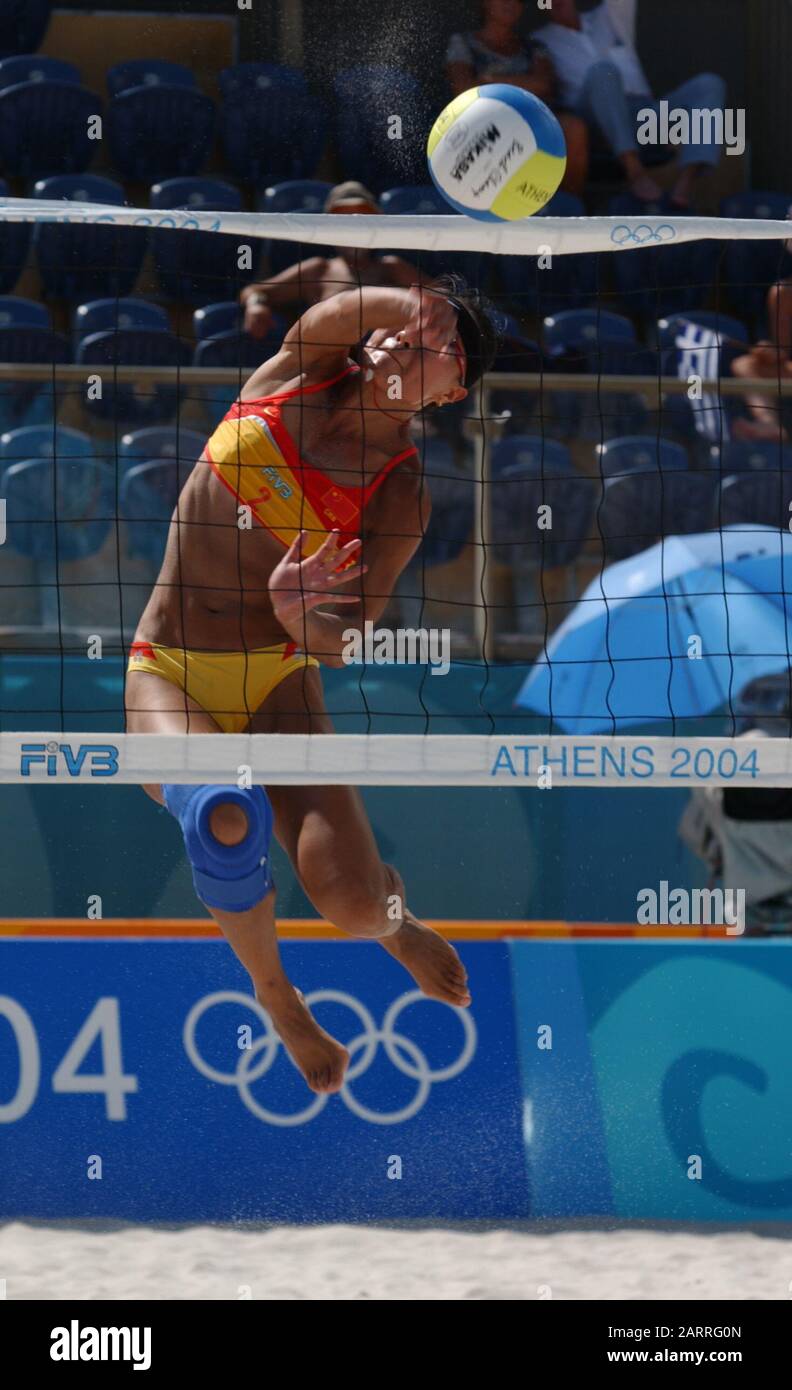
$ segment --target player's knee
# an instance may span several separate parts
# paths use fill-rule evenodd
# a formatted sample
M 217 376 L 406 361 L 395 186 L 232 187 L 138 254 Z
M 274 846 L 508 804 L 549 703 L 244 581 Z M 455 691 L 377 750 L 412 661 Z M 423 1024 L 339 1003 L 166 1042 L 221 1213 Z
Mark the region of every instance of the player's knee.
M 309 895 L 325 917 L 341 930 L 354 937 L 376 939 L 392 930 L 395 922 L 401 922 L 403 910 L 403 886 L 397 873 L 388 866 L 381 865 L 377 871 L 369 876 L 356 876 L 351 882 L 348 877 L 332 876 L 319 885 L 306 883 Z
M 226 787 L 163 784 L 163 794 L 166 807 L 180 823 L 198 897 L 207 906 L 230 912 L 241 912 L 252 908 L 272 890 L 269 854 L 272 826 L 272 812 L 268 797 L 261 788 L 245 789 Z
M 208 822 L 210 832 L 219 843 L 226 846 L 235 846 L 243 841 L 248 832 L 248 819 L 243 808 L 231 802 L 221 802 L 213 807 L 209 815 Z

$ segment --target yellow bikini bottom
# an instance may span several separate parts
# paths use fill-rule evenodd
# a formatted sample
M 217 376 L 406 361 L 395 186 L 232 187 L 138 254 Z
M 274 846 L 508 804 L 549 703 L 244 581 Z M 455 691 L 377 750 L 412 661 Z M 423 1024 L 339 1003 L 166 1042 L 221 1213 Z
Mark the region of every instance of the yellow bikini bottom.
M 285 643 L 270 648 L 239 652 L 199 651 L 165 647 L 155 643 L 135 642 L 131 646 L 128 671 L 147 671 L 160 676 L 191 697 L 225 732 L 236 733 L 245 731 L 251 717 L 275 688 L 293 671 L 319 665 L 316 659 L 296 650 L 293 643 Z

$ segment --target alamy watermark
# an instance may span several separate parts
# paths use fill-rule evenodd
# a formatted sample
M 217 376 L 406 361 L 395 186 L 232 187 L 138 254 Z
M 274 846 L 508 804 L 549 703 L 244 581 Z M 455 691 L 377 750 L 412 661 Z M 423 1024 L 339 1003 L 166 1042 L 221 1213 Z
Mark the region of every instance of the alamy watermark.
M 670 888 L 668 881 L 664 880 L 659 883 L 659 889 L 643 888 L 637 894 L 638 909 L 637 920 L 640 925 L 725 925 L 727 935 L 743 935 L 745 928 L 745 889 L 706 888 L 702 889 Z
M 449 628 L 399 628 L 393 629 L 375 628 L 373 621 L 366 621 L 362 629 L 345 629 L 342 635 L 343 646 L 340 654 L 345 665 L 429 665 L 433 677 L 449 673 L 451 662 L 450 656 L 451 636 Z
M 640 145 L 667 146 L 687 146 L 708 145 L 725 146 L 727 155 L 742 155 L 746 148 L 746 113 L 744 108 L 693 108 L 671 107 L 667 99 L 657 103 L 657 107 L 642 108 L 637 114 L 637 140 Z

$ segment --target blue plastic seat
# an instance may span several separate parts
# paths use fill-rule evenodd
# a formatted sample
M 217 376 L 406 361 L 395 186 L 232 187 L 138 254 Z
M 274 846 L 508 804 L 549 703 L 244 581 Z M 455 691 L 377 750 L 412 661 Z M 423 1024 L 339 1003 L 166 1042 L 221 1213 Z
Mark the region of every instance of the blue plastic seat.
M 734 525 L 745 525 L 749 530 L 752 525 L 768 526 L 787 531 L 792 513 L 792 471 L 771 470 L 746 472 L 723 478 L 719 489 L 716 493 L 713 524 L 721 528 Z
M 341 70 L 335 77 L 335 136 L 341 164 L 348 178 L 359 180 L 377 192 L 400 184 L 418 183 L 426 174 L 426 140 L 434 115 L 419 82 L 412 74 L 395 66 L 360 64 Z M 387 138 L 389 119 L 397 112 L 401 120 L 401 139 L 393 140 Z
M 736 311 L 757 326 L 763 336 L 768 288 L 775 282 L 789 275 L 792 270 L 792 262 L 782 242 L 739 238 L 727 244 L 720 278 Z M 720 214 L 727 218 L 784 220 L 792 204 L 792 195 L 769 192 L 748 192 L 729 196 L 721 201 Z
M 147 234 L 145 228 L 108 226 L 99 224 L 66 225 L 42 223 L 35 226 L 34 243 L 36 260 L 44 291 L 47 295 L 72 301 L 86 301 L 109 295 L 128 296 L 138 277 L 146 254 Z M 124 190 L 115 181 L 98 176 L 84 174 L 58 176 L 39 181 L 33 191 L 37 198 L 123 206 L 125 199 Z
M 7 540 L 14 550 L 40 562 L 66 562 L 85 558 L 99 552 L 114 523 L 113 475 L 110 469 L 89 459 L 65 457 L 57 460 L 37 459 L 12 464 L 5 472 L 3 483 L 7 506 Z
M 156 229 L 151 232 L 151 245 L 160 288 L 168 297 L 199 305 L 237 297 L 242 287 L 255 277 L 261 252 L 261 238 L 250 237 L 248 243 L 251 248 L 251 268 L 241 272 L 238 267 L 241 235 L 210 231 Z M 238 188 L 221 180 L 197 178 L 168 179 L 150 190 L 150 206 L 161 209 L 176 208 L 234 212 L 242 209 L 242 198 Z
M 512 463 L 493 480 L 492 511 L 493 559 L 521 568 L 550 568 L 573 564 L 590 534 L 592 517 L 599 494 L 598 480 L 580 474 L 572 469 L 543 474 L 530 465 Z M 541 507 L 551 507 L 552 527 L 543 529 L 538 524 Z
M 492 454 L 492 477 L 497 480 L 507 469 L 516 468 L 529 472 L 538 477 L 557 477 L 574 472 L 569 452 L 563 444 L 539 435 L 515 435 L 505 437 L 495 444 Z
M 198 342 L 195 349 L 193 365 L 197 367 L 239 368 L 244 378 L 280 349 L 282 333 L 269 334 L 265 339 L 256 339 L 247 334 L 232 331 L 220 333 L 210 338 L 205 338 Z
M 598 258 L 590 253 L 555 255 L 551 266 L 539 267 L 537 257 L 512 255 L 505 255 L 497 257 L 497 276 L 502 290 L 522 312 L 530 312 L 541 317 L 558 311 L 585 306 L 596 301 L 598 286 Z M 542 216 L 565 217 L 582 216 L 586 213 L 582 201 L 574 195 L 559 190 L 543 210 Z
M 451 445 L 441 438 L 427 437 L 419 447 L 422 453 L 423 475 L 432 507 L 430 519 L 414 564 L 419 571 L 421 565 L 434 566 L 455 560 L 470 540 L 473 525 L 476 490 L 475 478 L 459 471 Z
M 333 185 L 325 181 L 312 179 L 295 179 L 282 181 L 263 190 L 257 201 L 258 210 L 268 213 L 302 212 L 321 213 L 327 197 Z M 330 247 L 316 243 L 304 244 L 292 240 L 286 241 L 270 239 L 261 243 L 266 251 L 270 272 L 274 275 L 300 260 L 312 256 L 330 254 Z
M 79 305 L 74 312 L 72 320 L 72 331 L 77 340 L 101 331 L 117 329 L 144 329 L 167 332 L 171 330 L 167 312 L 160 306 L 141 299 L 119 297 L 98 299 Z
M 16 55 L 0 60 L 0 91 L 21 83 L 54 80 L 79 86 L 81 82 L 80 72 L 73 64 L 54 58 L 34 53 Z
M 719 244 L 706 240 L 676 244 L 668 231 L 658 233 L 669 239 L 654 241 L 649 234 L 655 226 L 672 230 L 679 217 L 666 196 L 655 204 L 645 204 L 628 193 L 616 195 L 610 200 L 608 210 L 611 216 L 637 217 L 646 220 L 647 232 L 638 244 L 628 236 L 621 247 L 610 259 L 617 287 L 629 313 L 656 317 L 698 309 L 706 302 L 716 275 L 721 253 Z
M 792 469 L 792 447 L 783 444 L 779 441 L 762 440 L 753 442 L 741 441 L 726 442 L 721 447 L 713 446 L 710 452 L 710 460 L 713 468 L 720 470 L 722 476 L 745 473 L 787 470 Z
M 91 118 L 102 113 L 102 102 L 98 96 L 69 82 L 45 80 L 21 83 L 0 92 L 0 163 L 6 176 L 33 179 L 56 173 L 80 173 L 87 169 L 96 152 L 98 142 L 89 136 Z
M 49 22 L 51 6 L 51 0 L 3 0 L 0 4 L 0 55 L 23 55 L 35 53 L 42 41 Z
M 19 278 L 26 262 L 32 234 L 32 228 L 30 224 L 19 223 L 2 220 L 0 224 L 0 294 L 7 294 L 13 289 Z M 0 199 L 9 196 L 8 185 L 4 179 L 0 179 Z
M 143 365 L 173 368 L 188 365 L 190 353 L 187 345 L 170 333 L 139 329 L 96 332 L 81 341 L 77 347 L 76 360 L 89 366 Z M 84 399 L 84 409 L 102 419 L 121 420 L 126 423 L 142 425 L 164 421 L 172 417 L 178 407 L 178 391 L 175 385 L 160 383 L 142 384 L 139 389 L 127 383 L 114 383 L 112 370 L 105 375 L 101 399 Z
M 689 465 L 687 451 L 680 445 L 667 439 L 641 435 L 611 439 L 597 447 L 601 473 L 604 479 L 635 472 L 666 472 L 687 470 Z
M 235 177 L 259 187 L 287 180 L 311 178 L 319 162 L 327 137 L 327 116 L 323 105 L 308 89 L 303 78 L 293 70 L 268 64 L 257 64 L 228 69 L 219 76 L 223 100 L 220 114 L 220 130 L 226 166 Z
M 176 470 L 180 486 L 184 483 L 204 450 L 206 439 L 204 435 L 196 431 L 179 427 L 149 426 L 123 434 L 118 451 L 121 468 L 124 472 L 143 462 L 162 460 L 169 462 Z
M 107 130 L 112 161 L 125 179 L 153 183 L 159 180 L 199 174 L 209 156 L 215 129 L 215 108 L 210 99 L 196 89 L 173 84 L 131 87 L 112 98 L 107 111 Z
M 589 353 L 606 343 L 634 343 L 636 339 L 635 328 L 630 320 L 620 314 L 592 309 L 570 309 L 545 318 L 543 326 L 543 344 L 549 352 L 557 352 L 578 349 Z
M 80 431 L 61 426 L 55 427 L 51 424 L 27 426 L 10 430 L 0 436 L 0 484 L 7 468 L 14 463 L 40 458 L 58 461 L 63 458 L 78 458 L 95 459 L 94 445 L 89 436 Z
M 38 327 L 46 329 L 50 328 L 50 316 L 46 307 L 40 302 L 19 297 L 8 296 L 0 298 L 0 327 Z
M 163 84 L 191 88 L 195 88 L 196 84 L 195 77 L 191 69 L 181 64 L 160 60 L 144 58 L 122 62 L 108 69 L 106 76 L 107 89 L 111 98 L 131 88 L 141 86 L 154 86 Z
M 137 464 L 127 470 L 121 480 L 119 491 L 119 509 L 126 526 L 130 554 L 140 556 L 156 566 L 160 564 L 164 551 L 171 517 L 179 496 L 179 482 L 177 470 L 171 460 L 157 459 Z
M 6 431 L 27 425 L 40 424 L 52 420 L 59 406 L 59 395 L 53 394 L 52 381 L 16 381 L 4 379 L 0 383 L 0 431 Z M 71 361 L 71 351 L 67 338 L 44 327 L 18 326 L 0 328 L 0 363 L 41 363 L 50 366 Z
M 393 215 L 423 216 L 428 215 L 459 215 L 445 201 L 434 185 L 423 184 L 390 187 L 383 192 L 379 200 L 384 214 Z M 399 253 L 406 259 L 411 261 L 427 276 L 437 276 L 450 272 L 461 274 L 471 285 L 481 286 L 488 272 L 484 270 L 484 257 L 482 253 L 454 251 L 442 252 L 409 251 Z
M 238 300 L 229 300 L 202 306 L 193 313 L 193 327 L 196 340 L 199 341 L 229 332 L 241 333 L 243 328 L 244 312 Z
M 646 397 L 638 391 L 612 391 L 603 387 L 598 391 L 552 391 L 552 374 L 548 379 L 548 399 L 553 407 L 554 419 L 548 424 L 552 431 L 558 430 L 564 438 L 576 438 L 598 442 L 608 438 L 658 432 L 650 414 Z M 634 341 L 610 341 L 586 353 L 586 365 L 589 372 L 604 378 L 611 376 L 645 376 L 656 379 L 658 375 L 658 353 L 638 346 Z

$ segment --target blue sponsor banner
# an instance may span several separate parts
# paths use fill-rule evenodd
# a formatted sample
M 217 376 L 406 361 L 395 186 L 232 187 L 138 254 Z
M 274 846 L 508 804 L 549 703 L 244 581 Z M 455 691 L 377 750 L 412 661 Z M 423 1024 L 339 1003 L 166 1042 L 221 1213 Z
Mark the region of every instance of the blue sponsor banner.
M 792 1089 L 789 1084 L 789 1058 L 792 1053 L 792 941 L 726 941 L 511 942 L 526 1115 L 526 1153 L 534 1217 L 607 1213 L 631 1219 L 739 1222 L 792 1220 Z
M 515 1218 L 530 1214 L 523 1150 L 522 1110 L 508 952 L 505 943 L 474 942 L 461 945 L 475 1000 L 471 1011 L 454 1010 L 420 996 L 405 972 L 376 944 L 287 940 L 282 946 L 285 966 L 322 1024 L 352 1050 L 348 1082 L 338 1097 L 317 1097 L 307 1089 L 249 993 L 248 980 L 224 943 L 217 941 L 0 940 L 0 1217 L 105 1217 L 144 1221 L 290 1221 Z

